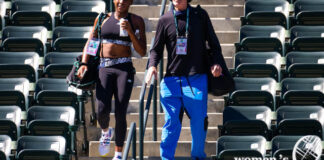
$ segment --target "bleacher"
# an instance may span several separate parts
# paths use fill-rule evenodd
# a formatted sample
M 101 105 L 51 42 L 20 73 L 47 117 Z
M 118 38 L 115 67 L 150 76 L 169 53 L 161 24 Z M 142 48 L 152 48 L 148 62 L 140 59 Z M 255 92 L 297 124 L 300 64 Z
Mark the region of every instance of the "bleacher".
M 200 4 L 209 14 L 216 32 L 221 42 L 225 59 L 235 78 L 236 90 L 225 97 L 209 96 L 208 107 L 209 125 L 205 149 L 208 158 L 227 159 L 234 156 L 278 157 L 291 154 L 294 144 L 303 135 L 317 135 L 323 139 L 324 73 L 324 0 L 245 0 L 193 0 L 192 5 Z M 100 159 L 97 148 L 100 134 L 100 129 L 95 124 L 93 93 L 81 91 L 66 85 L 65 77 L 70 70 L 76 57 L 81 54 L 94 20 L 100 12 L 106 11 L 111 7 L 109 0 L 0 0 L 0 27 L 1 31 L 0 64 L 0 160 L 19 159 L 74 159 L 78 157 L 83 160 Z M 150 43 L 155 34 L 161 0 L 134 0 L 134 4 L 129 11 L 145 17 L 147 42 Z M 141 59 L 134 55 L 133 62 L 137 72 L 127 116 L 128 124 L 133 121 L 138 122 L 138 100 L 144 75 L 147 56 Z M 152 113 L 149 114 L 148 128 L 144 139 L 144 155 L 149 159 L 159 157 L 159 144 L 164 113 L 157 114 L 158 141 L 152 141 L 153 133 Z M 175 157 L 187 159 L 190 155 L 190 128 L 189 119 L 184 115 L 182 131 Z M 114 126 L 114 114 L 111 114 L 110 126 Z M 164 63 L 166 63 L 166 54 L 164 54 Z M 114 146 L 112 141 L 111 154 Z
M 278 159 L 284 157 L 292 158 L 293 148 L 298 139 L 306 135 L 315 135 L 323 139 L 323 122 L 324 90 L 323 43 L 324 9 L 322 0 L 297 0 L 293 1 L 279 0 L 266 1 L 262 0 L 246 0 L 244 14 L 241 18 L 241 25 L 239 37 L 239 42 L 235 43 L 236 51 L 234 58 L 234 68 L 232 72 L 235 77 L 236 90 L 225 97 L 225 108 L 223 114 L 223 124 L 219 126 L 221 131 L 218 141 L 215 159 L 233 159 L 233 157 L 274 157 Z

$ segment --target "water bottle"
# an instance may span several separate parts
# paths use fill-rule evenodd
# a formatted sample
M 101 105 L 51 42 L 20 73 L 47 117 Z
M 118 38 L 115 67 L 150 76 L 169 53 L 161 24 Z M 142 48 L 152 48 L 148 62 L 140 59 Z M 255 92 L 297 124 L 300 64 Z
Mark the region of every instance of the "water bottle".
M 124 29 L 123 30 L 120 24 L 120 38 L 121 37 L 127 37 L 128 36 L 128 32 Z M 127 21 L 127 19 L 121 18 L 119 24 L 123 23 L 121 22 Z

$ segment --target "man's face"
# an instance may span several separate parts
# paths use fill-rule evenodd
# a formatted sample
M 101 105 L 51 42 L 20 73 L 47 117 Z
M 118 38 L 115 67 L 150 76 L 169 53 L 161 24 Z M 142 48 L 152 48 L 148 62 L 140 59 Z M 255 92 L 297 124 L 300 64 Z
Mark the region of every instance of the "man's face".
M 172 0 L 173 5 L 177 8 L 181 10 L 186 9 L 187 5 L 187 0 Z
M 130 6 L 133 2 L 133 0 L 114 0 L 114 3 L 116 11 L 120 12 L 124 12 L 128 11 L 128 10 Z

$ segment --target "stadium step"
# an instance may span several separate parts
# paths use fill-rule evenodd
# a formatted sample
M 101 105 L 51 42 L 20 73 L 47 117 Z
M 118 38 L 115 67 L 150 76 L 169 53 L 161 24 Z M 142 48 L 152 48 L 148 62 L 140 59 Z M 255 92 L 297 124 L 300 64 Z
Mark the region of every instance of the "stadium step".
M 153 157 L 159 157 L 160 153 L 160 141 L 145 141 L 144 146 L 144 156 Z M 177 145 L 177 151 L 176 149 L 175 157 L 190 157 L 191 147 L 191 141 L 179 141 Z M 211 155 L 215 155 L 216 153 L 216 141 L 207 141 L 205 145 L 205 153 L 210 156 Z M 89 157 L 100 157 L 100 155 L 98 151 L 98 147 L 99 143 L 98 141 L 91 141 L 90 144 Z M 114 142 L 112 142 L 110 148 L 110 153 L 109 151 L 108 157 L 112 157 L 114 153 Z M 137 141 L 137 154 L 138 156 L 138 152 L 139 144 Z M 129 156 L 132 154 L 132 151 L 130 149 Z

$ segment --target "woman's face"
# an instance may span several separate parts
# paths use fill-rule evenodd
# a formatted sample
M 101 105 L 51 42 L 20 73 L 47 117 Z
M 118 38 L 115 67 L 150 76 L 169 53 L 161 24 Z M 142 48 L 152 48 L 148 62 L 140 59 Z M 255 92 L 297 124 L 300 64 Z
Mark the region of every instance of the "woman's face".
M 128 10 L 130 6 L 133 2 L 133 0 L 114 0 L 114 3 L 116 12 L 128 12 Z
M 187 8 L 187 0 L 172 0 L 172 2 L 176 9 L 177 7 L 179 10 L 183 10 Z

